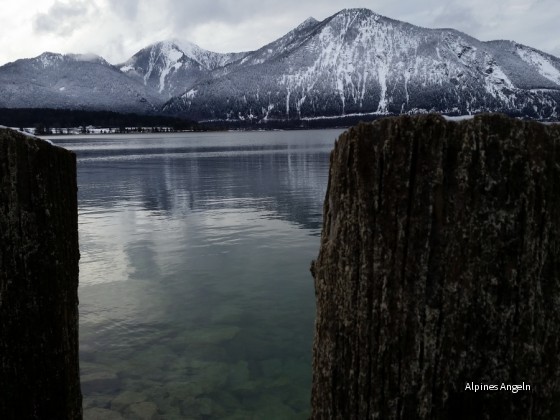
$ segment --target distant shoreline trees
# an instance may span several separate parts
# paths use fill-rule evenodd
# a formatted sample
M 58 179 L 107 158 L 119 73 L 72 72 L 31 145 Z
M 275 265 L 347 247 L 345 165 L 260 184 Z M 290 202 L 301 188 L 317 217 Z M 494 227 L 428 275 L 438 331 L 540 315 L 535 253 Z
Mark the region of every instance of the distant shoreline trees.
M 70 134 L 69 128 L 79 128 L 82 134 L 88 133 L 88 127 L 100 127 L 111 130 L 116 133 L 154 131 L 161 132 L 162 128 L 175 131 L 193 130 L 191 131 L 207 130 L 195 121 L 175 117 L 156 115 L 127 114 L 108 111 L 98 111 L 76 110 L 41 108 L 0 108 L 0 125 L 24 128 L 34 128 L 37 135 L 63 134 Z

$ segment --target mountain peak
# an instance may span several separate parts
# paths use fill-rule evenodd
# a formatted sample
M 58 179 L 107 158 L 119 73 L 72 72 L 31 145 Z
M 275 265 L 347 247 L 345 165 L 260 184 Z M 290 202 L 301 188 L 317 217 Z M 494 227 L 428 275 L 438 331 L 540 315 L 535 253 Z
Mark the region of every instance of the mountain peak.
M 307 19 L 300 24 L 297 28 L 298 29 L 299 29 L 310 26 L 315 25 L 319 23 L 319 21 L 312 17 L 308 17 Z
M 335 14 L 338 15 L 349 15 L 354 16 L 371 17 L 382 16 L 369 9 L 365 8 L 346 8 Z
M 189 57 L 194 57 L 198 56 L 202 52 L 211 52 L 202 48 L 198 45 L 190 41 L 186 40 L 181 40 L 177 38 L 172 39 L 168 42 L 173 42 L 173 44 L 179 48 L 183 53 Z
M 207 50 L 192 42 L 191 41 L 177 38 L 173 38 L 168 40 L 160 42 L 165 49 L 179 51 L 187 57 L 195 61 L 204 67 L 208 67 L 208 57 L 221 56 L 226 55 Z
M 35 60 L 41 63 L 45 67 L 49 67 L 59 63 L 67 61 L 84 62 L 88 62 L 111 66 L 108 62 L 100 56 L 96 54 L 91 53 L 83 54 L 65 54 L 49 52 L 44 52 L 35 58 Z
M 54 60 L 58 60 L 63 59 L 63 54 L 59 53 L 49 52 L 51 51 L 46 51 L 34 58 L 41 60 L 49 60 L 53 59 Z
M 163 40 L 155 42 L 142 49 L 141 51 L 147 50 L 151 50 L 155 48 L 161 50 L 181 50 L 180 46 L 177 41 L 178 40 L 172 39 L 165 39 L 167 40 Z
M 117 66 L 124 73 L 156 91 L 160 95 L 171 97 L 182 92 L 202 77 L 206 73 L 222 67 L 243 55 L 241 54 L 222 54 L 206 50 L 189 41 L 176 38 L 172 38 L 154 43 L 139 51 L 124 63 Z
M 151 47 L 174 47 L 179 48 L 178 43 L 176 39 L 167 39 L 165 40 L 159 41 L 154 43 L 149 46 Z
M 328 19 L 337 22 L 341 20 L 345 22 L 344 26 L 351 25 L 363 24 L 370 25 L 366 22 L 376 23 L 393 21 L 393 19 L 388 18 L 377 13 L 369 9 L 365 8 L 348 8 L 342 10 L 335 14 Z
M 38 62 L 44 68 L 51 67 L 57 65 L 57 63 L 61 62 L 65 59 L 63 55 L 59 53 L 47 52 L 43 52 L 43 53 L 33 59 L 33 60 Z
M 110 65 L 104 58 L 96 54 L 91 53 L 87 53 L 85 54 L 68 54 L 68 57 L 74 60 L 75 61 L 96 63 L 106 65 Z

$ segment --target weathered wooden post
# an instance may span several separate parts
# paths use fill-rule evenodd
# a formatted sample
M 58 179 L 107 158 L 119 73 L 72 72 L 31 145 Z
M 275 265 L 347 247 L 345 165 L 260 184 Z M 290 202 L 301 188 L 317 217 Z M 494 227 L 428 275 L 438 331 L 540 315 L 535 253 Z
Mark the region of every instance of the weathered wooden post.
M 488 115 L 461 122 L 449 122 L 438 116 L 428 116 L 390 118 L 358 126 L 341 135 L 331 156 L 329 185 L 324 205 L 324 218 L 320 254 L 311 267 L 315 280 L 317 303 L 312 401 L 314 419 L 560 419 L 560 127 L 513 120 L 501 115 Z
M 77 215 L 76 159 L 73 153 L 11 130 L 0 129 L 0 418 L 4 420 L 18 419 L 81 419 L 82 415 L 78 352 L 78 263 L 79 257 Z

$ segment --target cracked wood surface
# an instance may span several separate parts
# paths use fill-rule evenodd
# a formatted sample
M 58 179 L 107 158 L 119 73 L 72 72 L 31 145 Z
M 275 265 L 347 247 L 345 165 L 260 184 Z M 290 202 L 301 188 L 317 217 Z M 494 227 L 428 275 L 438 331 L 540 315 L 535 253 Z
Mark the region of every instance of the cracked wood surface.
M 329 183 L 324 205 L 324 217 L 320 252 L 311 269 L 315 282 L 317 304 L 312 393 L 313 419 L 493 419 L 497 418 L 560 419 L 560 127 L 514 120 L 501 115 L 486 115 L 455 123 L 434 115 L 389 118 L 358 125 L 340 136 L 331 155 Z M 530 384 L 532 391 L 506 392 L 471 392 L 464 389 L 469 384 Z
M 82 414 L 78 354 L 78 264 L 79 257 L 77 211 L 76 159 L 74 154 L 64 149 L 52 146 L 47 142 L 7 129 L 0 129 L 0 418 L 4 420 L 18 419 L 82 419 Z

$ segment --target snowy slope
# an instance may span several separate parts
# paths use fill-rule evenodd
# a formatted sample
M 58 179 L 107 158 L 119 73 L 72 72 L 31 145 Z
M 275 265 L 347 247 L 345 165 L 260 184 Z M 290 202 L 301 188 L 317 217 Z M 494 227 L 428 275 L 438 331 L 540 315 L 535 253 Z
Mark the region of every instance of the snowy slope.
M 536 70 L 539 74 L 552 82 L 551 88 L 556 88 L 560 83 L 560 60 L 554 57 L 525 46 L 517 45 L 516 52 L 523 60 Z
M 282 37 L 255 51 L 241 53 L 221 54 L 205 50 L 192 43 L 174 40 L 159 42 L 144 48 L 124 63 L 114 67 L 98 56 L 44 54 L 33 59 L 20 60 L 0 67 L 0 107 L 41 107 L 102 109 L 141 112 L 157 111 L 204 120 L 248 120 L 336 118 L 351 115 L 383 115 L 405 113 L 440 112 L 459 116 L 488 111 L 542 119 L 558 119 L 560 99 L 560 59 L 532 48 L 509 41 L 483 42 L 453 29 L 426 29 L 379 15 L 368 9 L 345 9 L 322 21 L 310 18 Z
M 244 55 L 242 54 L 221 54 L 202 49 L 195 44 L 185 41 L 170 40 L 156 43 L 144 48 L 124 63 L 119 65 L 120 70 L 129 76 L 143 83 L 168 99 L 182 93 L 191 88 L 193 84 L 199 81 L 213 70 L 224 66 Z
M 559 60 L 536 50 L 513 43 L 508 53 L 499 42 L 484 43 L 453 29 L 425 29 L 384 17 L 366 9 L 346 9 L 321 22 L 309 20 L 281 39 L 249 54 L 227 73 L 202 84 L 194 85 L 180 97 L 169 102 L 164 109 L 174 113 L 188 113 L 199 118 L 223 119 L 310 118 L 359 114 L 389 114 L 433 111 L 460 114 L 467 114 L 484 111 L 499 111 L 539 118 L 556 117 L 560 94 Z
M 17 108 L 35 108 L 39 107 L 77 109 L 105 110 L 148 113 L 156 111 L 161 106 L 162 98 L 152 92 L 143 85 L 131 79 L 100 57 L 92 55 L 66 55 L 51 53 L 44 53 L 35 58 L 18 60 L 0 67 L 0 107 Z
M 279 58 L 284 55 L 286 55 L 300 46 L 308 37 L 319 23 L 316 19 L 310 17 L 297 27 L 282 37 L 253 52 L 246 53 L 244 57 L 236 64 L 240 66 L 254 65 L 264 63 Z

